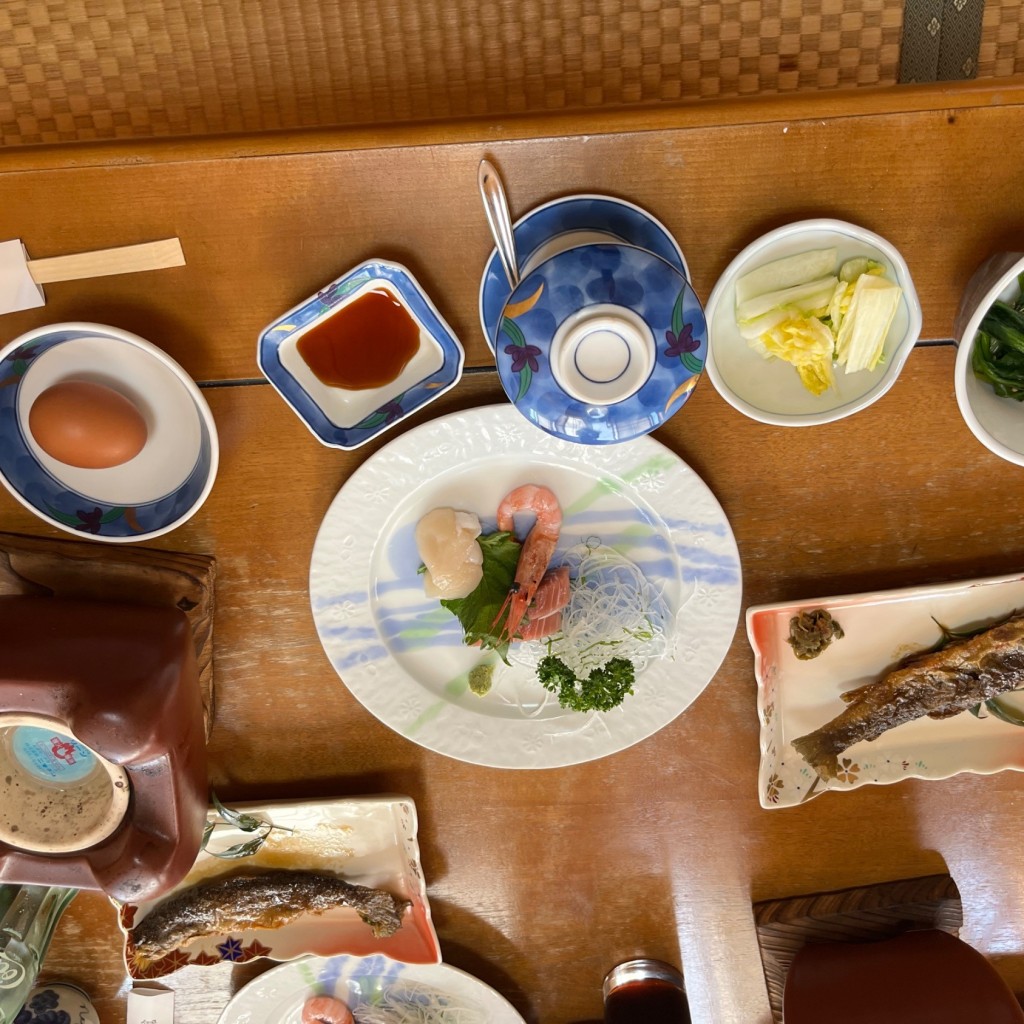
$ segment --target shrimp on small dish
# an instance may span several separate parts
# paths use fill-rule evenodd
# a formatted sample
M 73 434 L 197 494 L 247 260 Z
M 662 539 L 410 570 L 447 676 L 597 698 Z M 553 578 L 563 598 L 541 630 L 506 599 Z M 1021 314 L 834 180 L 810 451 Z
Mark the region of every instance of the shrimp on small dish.
M 303 1005 L 301 1020 L 302 1024 L 354 1024 L 354 1017 L 346 1004 L 336 998 L 328 996 L 318 996 L 307 999 Z
M 567 577 L 552 584 L 545 584 L 545 576 L 556 549 L 562 522 L 562 512 L 557 498 L 548 487 L 527 483 L 514 489 L 501 500 L 497 512 L 497 524 L 500 531 L 514 532 L 514 517 L 520 513 L 532 513 L 537 517 L 522 546 L 512 586 L 494 622 L 496 626 L 506 609 L 508 614 L 500 635 L 510 640 L 522 636 L 523 622 L 542 585 L 563 592 L 567 601 Z M 560 609 L 546 606 L 543 618 L 547 618 Z

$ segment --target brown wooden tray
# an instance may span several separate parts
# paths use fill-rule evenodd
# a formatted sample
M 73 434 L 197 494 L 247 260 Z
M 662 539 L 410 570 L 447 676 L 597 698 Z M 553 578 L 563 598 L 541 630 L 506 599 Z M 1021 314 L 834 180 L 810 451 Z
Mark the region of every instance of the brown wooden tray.
M 0 532 L 0 594 L 24 594 L 130 602 L 177 607 L 187 615 L 193 630 L 207 733 L 209 737 L 215 710 L 213 671 L 213 629 L 215 562 L 213 556 L 125 546 L 108 546 L 84 541 L 48 539 Z
M 795 955 L 804 945 L 814 942 L 863 942 L 889 938 L 915 928 L 934 928 L 957 936 L 963 921 L 962 903 L 956 884 L 949 875 L 940 874 L 825 893 L 761 902 L 754 905 L 755 924 L 774 1023 L 782 1024 L 783 995 L 787 976 Z

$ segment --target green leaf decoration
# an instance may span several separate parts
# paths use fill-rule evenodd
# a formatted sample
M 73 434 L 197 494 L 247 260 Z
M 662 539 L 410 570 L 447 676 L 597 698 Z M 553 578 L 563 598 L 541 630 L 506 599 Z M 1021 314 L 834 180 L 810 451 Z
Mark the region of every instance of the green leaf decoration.
M 364 273 L 346 281 L 335 288 L 330 288 L 325 292 L 323 297 L 319 297 L 320 305 L 327 309 L 338 303 L 341 299 L 366 283 L 370 280 L 369 275 Z
M 66 525 L 74 527 L 80 527 L 83 523 L 79 516 L 66 513 L 48 504 L 46 506 L 48 512 L 53 518 Z
M 520 401 L 526 394 L 532 381 L 533 372 L 527 364 L 520 373 L 519 386 L 516 401 Z
M 263 835 L 243 843 L 230 847 L 223 851 L 218 853 L 207 850 L 206 852 L 220 859 L 231 860 L 242 859 L 253 855 L 260 849 L 264 842 L 266 837 Z
M 512 343 L 518 347 L 525 347 L 527 343 L 524 335 L 520 327 L 511 319 L 507 317 L 503 317 L 501 323 L 501 331 L 508 336 Z
M 686 352 L 681 355 L 681 360 L 684 367 L 692 373 L 699 373 L 703 367 L 703 361 L 691 353 Z
M 457 616 L 463 629 L 466 644 L 480 643 L 481 647 L 493 650 L 506 661 L 509 641 L 501 636 L 508 615 L 501 611 L 515 577 L 521 546 L 510 532 L 496 532 L 478 537 L 483 557 L 482 565 L 483 577 L 477 587 L 466 598 L 441 600 L 441 605 Z
M 386 418 L 386 414 L 378 410 L 371 414 L 363 420 L 358 423 L 354 429 L 372 429 L 384 422 Z
M 992 716 L 1002 721 L 1015 726 L 1024 726 L 1024 714 L 1018 709 L 1002 703 L 1000 697 L 996 697 L 985 701 L 986 709 L 990 712 Z
M 100 518 L 100 523 L 106 525 L 119 519 L 125 514 L 126 510 L 123 506 L 111 509 Z
M 259 850 L 270 833 L 276 829 L 290 832 L 291 830 L 282 826 L 276 826 L 268 820 L 259 816 L 234 810 L 224 806 L 215 793 L 211 791 L 211 802 L 221 821 L 207 821 L 201 842 L 201 849 L 211 855 L 220 859 L 233 860 L 250 856 Z M 216 829 L 226 824 L 248 833 L 257 833 L 253 838 L 219 851 L 209 850 L 208 844 Z
M 520 327 L 511 319 L 503 316 L 501 323 L 501 333 L 506 334 L 513 344 L 517 347 L 525 348 L 527 344 L 525 337 Z M 515 401 L 520 401 L 526 394 L 532 381 L 533 372 L 528 364 L 519 373 L 519 388 Z
M 672 312 L 671 319 L 672 333 L 678 337 L 682 331 L 684 326 L 683 311 L 683 305 L 685 293 L 685 288 L 680 291 L 676 300 Z

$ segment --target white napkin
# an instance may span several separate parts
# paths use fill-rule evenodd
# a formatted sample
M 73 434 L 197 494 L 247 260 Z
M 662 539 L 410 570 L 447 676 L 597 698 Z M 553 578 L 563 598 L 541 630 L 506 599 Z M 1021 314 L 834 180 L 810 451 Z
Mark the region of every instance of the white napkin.
M 27 250 L 19 239 L 0 242 L 0 314 L 44 306 L 45 298 L 42 287 L 34 281 L 29 271 Z
M 155 987 L 150 988 L 135 986 L 127 995 L 127 1024 L 173 1024 L 174 1014 L 174 991 Z

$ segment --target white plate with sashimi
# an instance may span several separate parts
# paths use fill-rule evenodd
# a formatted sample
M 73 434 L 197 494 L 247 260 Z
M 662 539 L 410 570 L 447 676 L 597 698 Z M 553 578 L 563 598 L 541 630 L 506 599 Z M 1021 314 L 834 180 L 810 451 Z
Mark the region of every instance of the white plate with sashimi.
M 327 511 L 314 546 L 309 580 L 313 616 L 324 650 L 344 684 L 367 709 L 396 732 L 429 749 L 469 763 L 508 768 L 548 768 L 580 763 L 619 752 L 667 726 L 693 702 L 714 676 L 733 640 L 740 610 L 742 570 L 728 518 L 707 486 L 677 455 L 649 436 L 609 446 L 583 446 L 560 440 L 532 426 L 509 404 L 451 414 L 409 431 L 378 451 L 349 478 Z M 454 597 L 430 596 L 456 574 L 437 566 L 419 524 L 438 509 L 458 512 L 459 540 L 477 571 Z M 512 521 L 498 522 L 499 507 L 510 508 Z

